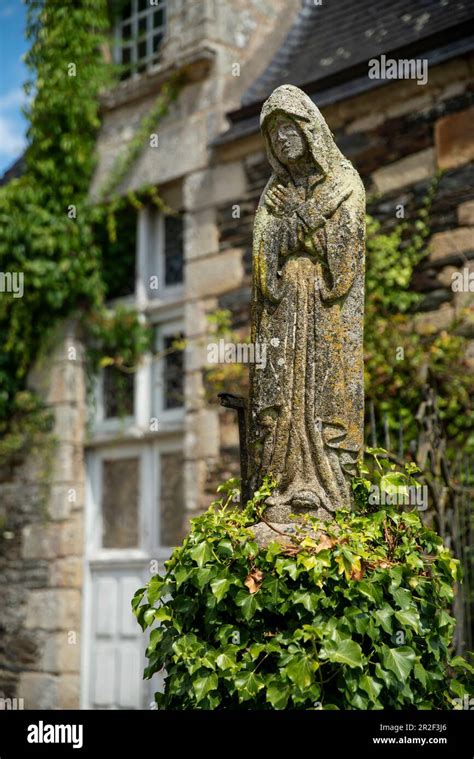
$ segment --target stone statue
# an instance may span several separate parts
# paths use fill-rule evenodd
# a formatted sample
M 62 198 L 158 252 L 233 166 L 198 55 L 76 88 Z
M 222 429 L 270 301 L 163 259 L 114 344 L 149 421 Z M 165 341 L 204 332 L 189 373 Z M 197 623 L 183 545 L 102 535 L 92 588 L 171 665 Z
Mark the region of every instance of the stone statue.
M 363 445 L 363 336 L 365 220 L 365 193 L 359 175 L 335 144 L 325 120 L 310 98 L 295 86 L 285 85 L 277 88 L 262 106 L 261 127 L 273 173 L 262 195 L 255 218 L 253 248 L 252 343 L 266 345 L 266 365 L 251 367 L 248 419 L 249 474 L 251 491 L 256 489 L 266 474 L 272 474 L 278 485 L 267 502 L 266 520 L 279 523 L 289 522 L 289 513 L 309 513 L 328 520 L 336 509 L 351 506 L 350 480 Z

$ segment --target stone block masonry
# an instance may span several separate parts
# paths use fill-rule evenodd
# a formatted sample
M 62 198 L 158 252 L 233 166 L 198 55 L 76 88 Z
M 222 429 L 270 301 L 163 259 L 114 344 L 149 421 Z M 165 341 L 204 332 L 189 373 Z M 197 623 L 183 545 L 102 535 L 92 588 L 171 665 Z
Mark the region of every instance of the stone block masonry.
M 65 323 L 56 338 L 53 356 L 49 361 L 38 365 L 32 375 L 32 383 L 49 406 L 55 418 L 53 436 L 42 449 L 27 454 L 10 470 L 4 471 L 0 480 L 0 500 L 2 507 L 0 566 L 2 581 L 0 592 L 1 621 L 0 668 L 0 696 L 23 698 L 25 709 L 79 708 L 83 541 L 84 475 L 83 447 L 85 424 L 85 391 L 82 347 L 78 341 L 74 322 Z

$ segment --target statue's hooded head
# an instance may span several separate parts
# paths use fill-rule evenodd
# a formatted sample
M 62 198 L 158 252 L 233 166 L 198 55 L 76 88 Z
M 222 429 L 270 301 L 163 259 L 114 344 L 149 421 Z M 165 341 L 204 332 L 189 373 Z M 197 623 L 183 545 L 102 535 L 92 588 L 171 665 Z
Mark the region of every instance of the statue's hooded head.
M 334 142 L 330 131 L 319 110 L 310 98 L 300 89 L 292 85 L 282 85 L 273 91 L 262 107 L 260 125 L 266 143 L 268 159 L 275 173 L 281 177 L 288 178 L 288 168 L 292 160 L 300 160 L 305 154 L 317 173 L 327 175 L 335 171 L 344 159 Z

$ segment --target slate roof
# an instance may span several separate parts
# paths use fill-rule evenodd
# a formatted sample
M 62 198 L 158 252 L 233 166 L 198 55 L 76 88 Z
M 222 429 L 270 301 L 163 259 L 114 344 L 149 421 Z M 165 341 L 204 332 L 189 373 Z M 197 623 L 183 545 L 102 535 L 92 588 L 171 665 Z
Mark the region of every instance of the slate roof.
M 25 165 L 24 154 L 22 154 L 3 174 L 0 178 L 0 186 L 7 184 L 11 180 L 15 178 L 19 178 L 23 174 L 25 170 Z
M 265 71 L 257 78 L 243 95 L 241 108 L 227 115 L 235 125 L 218 142 L 255 131 L 256 126 L 255 117 L 263 101 L 276 86 L 285 83 L 297 84 L 310 94 L 318 92 L 318 106 L 357 94 L 372 87 L 383 86 L 384 81 L 368 79 L 368 61 L 383 54 L 397 58 L 422 56 L 428 58 L 431 65 L 474 49 L 474 6 L 471 0 L 322 0 L 322 5 L 315 5 L 313 0 L 302 0 L 302 6 L 284 42 Z

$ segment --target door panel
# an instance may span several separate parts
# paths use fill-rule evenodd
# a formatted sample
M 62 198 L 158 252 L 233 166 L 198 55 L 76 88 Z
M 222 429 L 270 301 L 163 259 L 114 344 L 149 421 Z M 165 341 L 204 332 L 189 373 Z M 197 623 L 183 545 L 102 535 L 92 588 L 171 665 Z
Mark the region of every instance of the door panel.
M 113 646 L 107 643 L 103 643 L 95 642 L 94 651 L 94 663 L 93 692 L 91 700 L 92 707 L 107 708 L 114 702 L 114 683 L 115 661 L 115 652 Z
M 131 610 L 131 599 L 134 593 L 143 583 L 143 576 L 134 569 L 127 572 L 126 568 L 115 569 L 92 570 L 92 580 L 93 606 L 96 610 L 93 620 L 92 653 L 92 668 L 90 702 L 91 708 L 142 708 L 141 689 L 144 660 L 145 638 Z
M 109 637 L 113 635 L 113 621 L 116 617 L 117 611 L 117 585 L 116 580 L 112 577 L 104 577 L 99 575 L 96 582 L 94 603 L 95 611 L 94 617 L 95 621 L 95 636 Z

